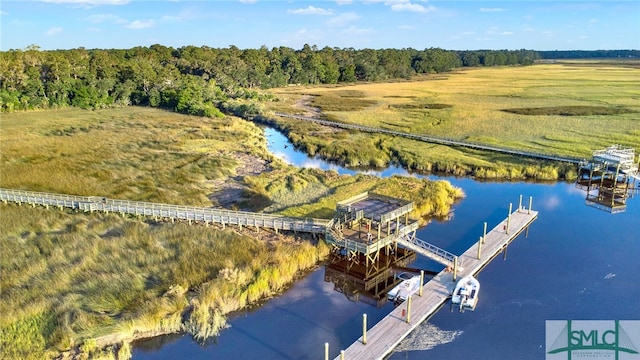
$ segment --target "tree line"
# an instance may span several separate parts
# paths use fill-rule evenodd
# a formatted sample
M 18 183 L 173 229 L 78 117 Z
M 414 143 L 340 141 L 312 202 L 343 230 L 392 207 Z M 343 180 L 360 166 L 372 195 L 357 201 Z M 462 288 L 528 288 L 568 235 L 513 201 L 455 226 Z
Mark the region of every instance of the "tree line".
M 455 51 L 432 48 L 422 50 L 410 49 L 363 49 L 305 46 L 299 50 L 283 47 L 251 49 L 240 49 L 234 46 L 218 48 L 187 46 L 176 49 L 160 45 L 127 49 L 79 49 L 44 51 L 33 45 L 23 50 L 0 51 L 0 111 L 7 112 L 20 110 L 75 107 L 94 109 L 115 106 L 138 105 L 167 108 L 174 111 L 203 116 L 222 116 L 223 112 L 240 114 L 255 112 L 255 101 L 263 95 L 256 90 L 298 84 L 306 85 L 347 83 L 396 79 L 408 79 L 417 74 L 442 73 L 461 67 L 512 65 L 528 65 L 541 58 L 539 53 L 531 50 L 497 50 Z
M 556 50 L 551 51 L 539 51 L 540 59 L 575 59 L 598 58 L 618 58 L 622 59 L 635 58 L 640 58 L 640 50 L 568 50 L 564 51 Z

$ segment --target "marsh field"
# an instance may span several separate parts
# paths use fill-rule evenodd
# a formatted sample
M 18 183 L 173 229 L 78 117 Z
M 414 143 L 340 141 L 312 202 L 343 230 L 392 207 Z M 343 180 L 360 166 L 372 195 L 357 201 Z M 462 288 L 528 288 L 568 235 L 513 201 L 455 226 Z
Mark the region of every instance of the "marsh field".
M 158 223 L 108 214 L 86 214 L 2 204 L 0 222 L 0 292 L 0 355 L 4 358 L 47 358 L 64 354 L 81 358 L 128 358 L 132 339 L 185 330 L 198 339 L 210 338 L 225 326 L 225 315 L 274 295 L 324 258 L 328 250 L 323 243 L 281 234 Z M 270 111 L 297 113 L 317 112 L 332 120 L 564 155 L 588 157 L 592 151 L 616 143 L 640 149 L 640 69 L 637 63 L 577 62 L 516 67 L 472 69 L 403 81 L 326 87 L 292 87 L 270 90 L 279 101 L 263 103 L 264 115 L 307 152 L 355 166 L 382 166 L 395 161 L 415 171 L 435 170 L 487 178 L 535 179 L 571 178 L 572 167 L 382 136 L 334 129 L 270 116 Z M 253 123 L 237 118 L 202 118 L 142 107 L 127 107 L 91 111 L 70 109 L 3 114 L 0 120 L 0 187 L 125 199 L 281 213 L 292 216 L 331 217 L 336 202 L 366 190 L 416 201 L 419 216 L 446 216 L 451 206 L 465 194 L 447 182 L 398 177 L 383 179 L 368 175 L 342 176 L 334 172 L 290 167 L 269 153 L 262 130 Z
M 418 77 L 411 81 L 373 83 L 335 86 L 278 88 L 271 91 L 280 101 L 267 104 L 268 110 L 324 117 L 331 120 L 417 134 L 421 134 L 535 152 L 583 158 L 589 158 L 593 150 L 619 143 L 636 149 L 640 148 L 640 61 L 624 60 L 582 60 L 514 67 L 462 69 L 455 72 Z M 328 130 L 317 125 L 270 116 L 273 122 L 286 131 L 294 144 L 310 153 L 351 166 L 383 166 L 395 161 L 414 171 L 441 171 L 458 175 L 471 175 L 480 178 L 520 179 L 531 178 L 550 180 L 575 177 L 573 167 L 516 158 L 497 154 L 431 144 L 387 136 Z

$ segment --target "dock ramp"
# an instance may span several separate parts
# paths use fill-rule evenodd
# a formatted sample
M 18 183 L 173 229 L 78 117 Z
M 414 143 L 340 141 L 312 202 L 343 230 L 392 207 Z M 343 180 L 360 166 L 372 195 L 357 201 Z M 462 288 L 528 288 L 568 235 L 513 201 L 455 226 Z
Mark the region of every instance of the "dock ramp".
M 412 250 L 428 258 L 438 262 L 448 267 L 454 267 L 454 263 L 457 256 L 436 246 L 418 238 L 413 235 L 409 234 L 396 239 L 397 243 L 404 247 Z

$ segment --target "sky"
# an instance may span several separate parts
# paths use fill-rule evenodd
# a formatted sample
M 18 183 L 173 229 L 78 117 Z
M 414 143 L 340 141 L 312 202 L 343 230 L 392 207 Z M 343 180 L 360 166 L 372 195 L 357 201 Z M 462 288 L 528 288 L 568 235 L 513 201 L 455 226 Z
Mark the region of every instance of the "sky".
M 0 50 L 22 49 L 35 44 L 44 50 L 83 48 L 123 49 L 156 44 L 177 48 L 190 45 L 224 48 L 234 45 L 241 49 L 284 46 L 299 50 L 306 44 L 313 46 L 363 49 L 400 48 L 424 49 L 434 47 L 450 50 L 501 49 L 563 50 L 640 49 L 640 1 L 550 1 L 500 1 L 350 0 L 305 1 L 267 0 L 152 1 L 148 0 L 1 0 L 0 5 Z

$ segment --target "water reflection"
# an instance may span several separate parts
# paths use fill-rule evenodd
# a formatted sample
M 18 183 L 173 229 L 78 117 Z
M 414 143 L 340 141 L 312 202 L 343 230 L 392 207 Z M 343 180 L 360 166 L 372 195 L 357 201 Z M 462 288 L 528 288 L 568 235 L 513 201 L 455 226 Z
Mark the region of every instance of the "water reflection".
M 355 302 L 361 301 L 379 308 L 387 303 L 387 293 L 402 281 L 396 276 L 400 272 L 408 272 L 419 274 L 420 269 L 406 267 L 417 259 L 415 252 L 398 247 L 396 252 L 388 255 L 384 252 L 380 252 L 378 260 L 373 263 L 367 261 L 361 253 L 358 259 L 348 258 L 339 254 L 332 253 L 325 267 L 324 281 L 334 283 L 334 290 L 343 294 L 349 300 Z

